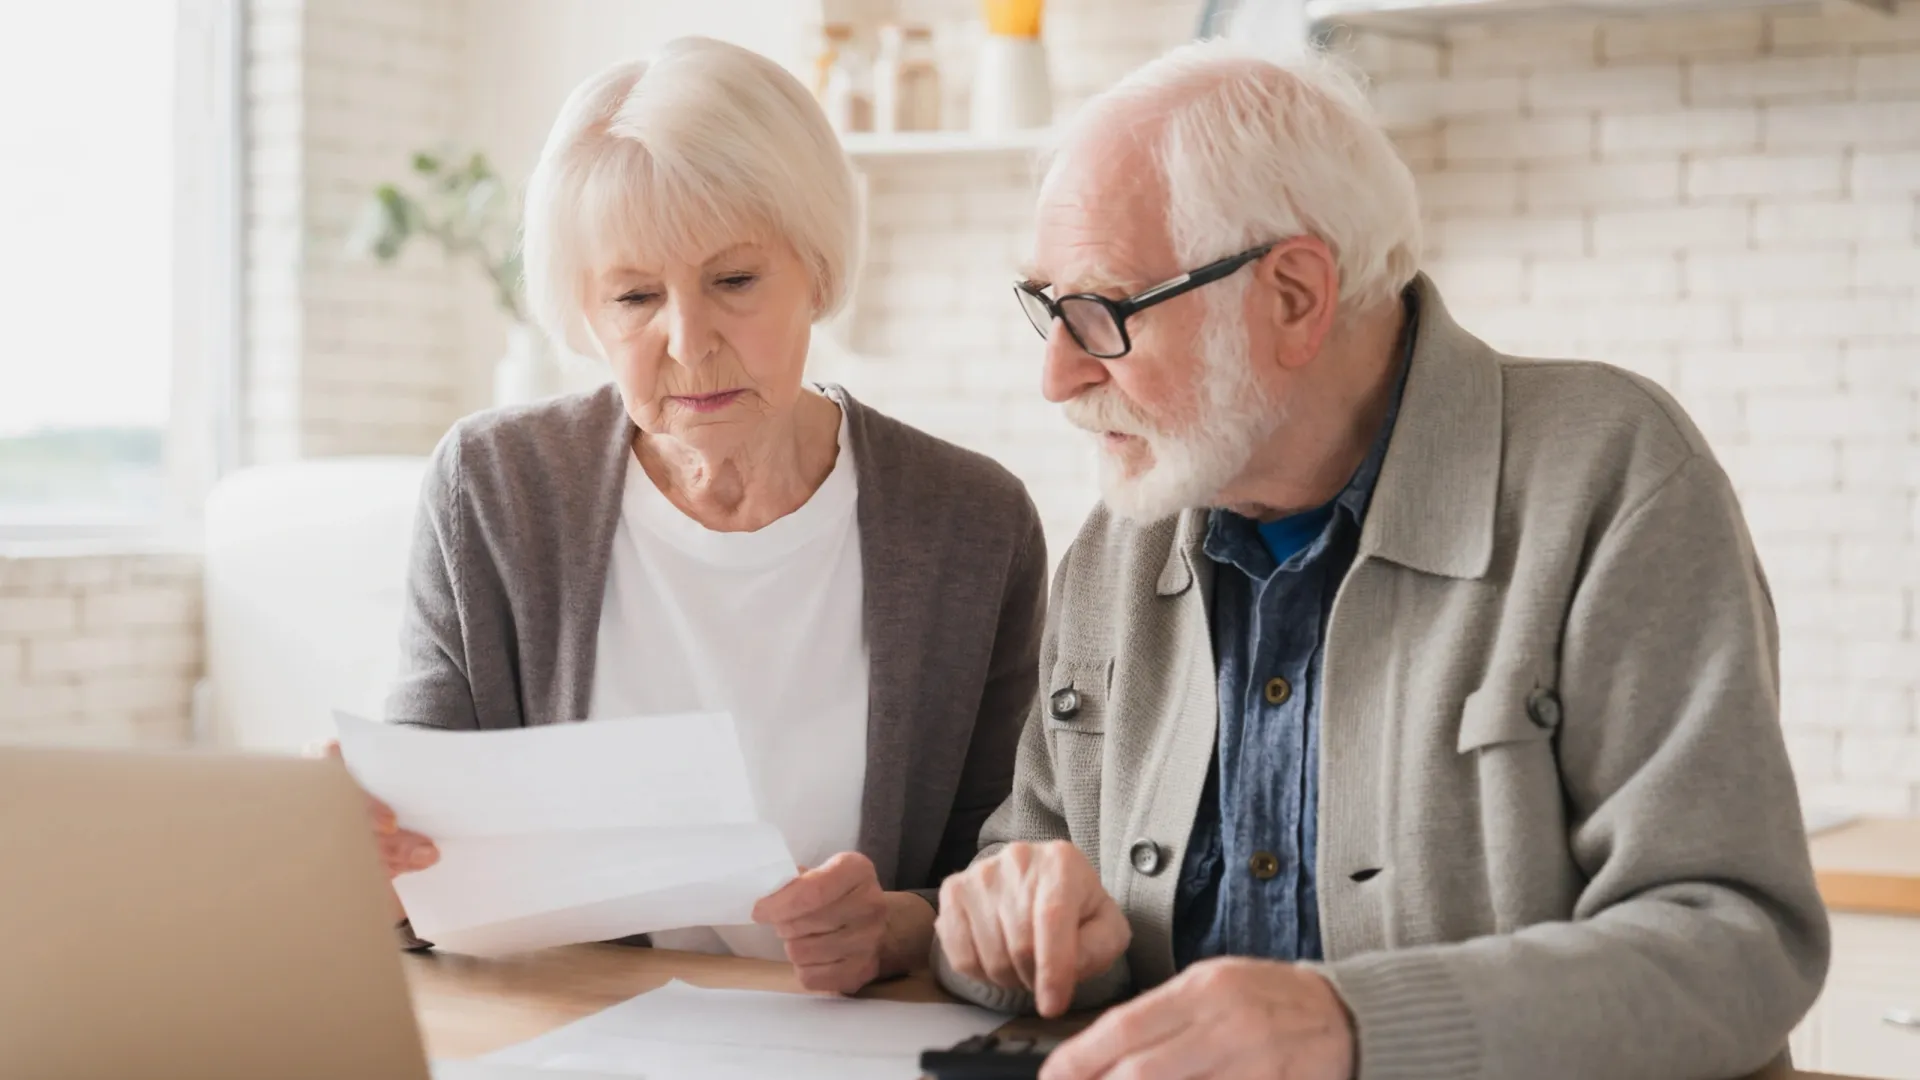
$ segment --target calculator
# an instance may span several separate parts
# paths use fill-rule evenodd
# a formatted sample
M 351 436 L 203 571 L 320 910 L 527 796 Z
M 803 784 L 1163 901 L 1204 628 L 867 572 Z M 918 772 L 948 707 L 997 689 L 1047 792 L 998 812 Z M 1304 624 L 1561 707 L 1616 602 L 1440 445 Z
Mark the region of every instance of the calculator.
M 946 1050 L 929 1050 L 922 1053 L 919 1063 L 923 1073 L 932 1080 L 1035 1080 L 1048 1053 L 1063 1041 L 1057 1038 L 988 1035 L 970 1038 Z

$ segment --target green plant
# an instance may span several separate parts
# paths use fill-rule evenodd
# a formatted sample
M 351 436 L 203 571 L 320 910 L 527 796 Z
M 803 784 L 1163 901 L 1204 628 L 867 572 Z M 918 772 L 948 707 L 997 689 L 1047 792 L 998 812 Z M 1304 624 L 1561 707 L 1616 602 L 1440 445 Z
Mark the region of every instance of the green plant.
M 377 186 L 347 244 L 351 253 L 391 265 L 416 235 L 436 241 L 451 260 L 471 259 L 488 278 L 498 309 L 520 324 L 527 320 L 520 288 L 522 274 L 521 257 L 514 235 L 514 199 L 483 153 L 476 151 L 459 160 L 460 156 L 418 151 L 412 156 L 413 190 L 394 182 Z

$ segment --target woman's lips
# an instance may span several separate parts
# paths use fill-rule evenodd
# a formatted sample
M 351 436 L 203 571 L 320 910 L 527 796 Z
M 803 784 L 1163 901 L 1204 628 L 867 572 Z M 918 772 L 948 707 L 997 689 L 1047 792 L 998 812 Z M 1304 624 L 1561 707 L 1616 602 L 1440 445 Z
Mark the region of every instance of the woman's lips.
M 678 395 L 671 397 L 672 401 L 697 413 L 710 413 L 719 411 L 731 404 L 744 394 L 744 390 L 732 390 L 718 393 L 701 395 Z

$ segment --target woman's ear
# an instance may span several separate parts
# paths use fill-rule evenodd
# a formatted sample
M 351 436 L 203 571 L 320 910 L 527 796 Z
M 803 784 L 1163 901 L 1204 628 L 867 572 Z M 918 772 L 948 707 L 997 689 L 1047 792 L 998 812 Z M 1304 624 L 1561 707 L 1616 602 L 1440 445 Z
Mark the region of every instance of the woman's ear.
M 1328 245 L 1318 237 L 1303 236 L 1280 242 L 1254 263 L 1255 282 L 1266 294 L 1268 318 L 1282 366 L 1289 368 L 1305 367 L 1318 354 L 1333 325 L 1337 311 L 1340 287 L 1338 261 Z

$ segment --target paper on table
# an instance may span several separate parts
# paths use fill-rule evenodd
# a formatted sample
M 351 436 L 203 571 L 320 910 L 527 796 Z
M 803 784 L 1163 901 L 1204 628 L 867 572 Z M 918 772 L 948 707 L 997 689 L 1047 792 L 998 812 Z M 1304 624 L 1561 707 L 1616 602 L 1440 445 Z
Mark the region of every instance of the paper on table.
M 557 1069 L 594 1070 L 662 1080 L 762 1080 L 767 1077 L 806 1080 L 908 1080 L 919 1075 L 918 1058 L 923 1049 L 946 1047 L 999 1027 L 1007 1017 L 968 1005 L 905 1003 L 798 994 L 702 989 L 678 981 L 486 1058 L 487 1063 Z
M 431 1080 L 635 1080 L 633 1074 L 618 1074 L 467 1061 L 438 1060 L 431 1063 Z
M 336 712 L 343 758 L 362 786 L 392 807 L 401 826 L 432 838 L 442 855 L 436 866 L 394 880 L 416 934 L 445 950 L 490 955 L 697 925 L 747 924 L 753 903 L 795 876 L 794 862 L 778 829 L 758 819 L 732 720 L 723 713 L 599 720 L 501 731 L 449 732 L 389 726 Z

